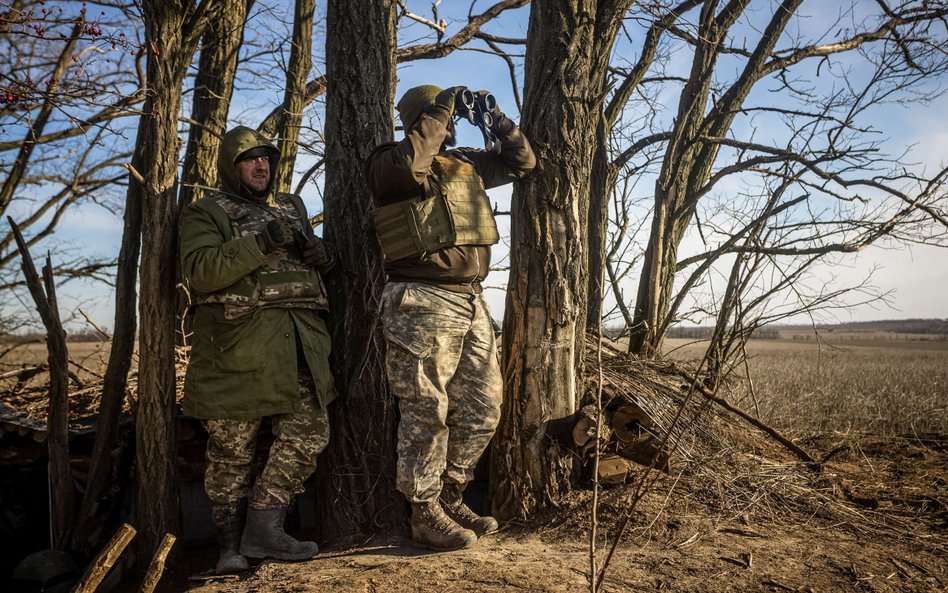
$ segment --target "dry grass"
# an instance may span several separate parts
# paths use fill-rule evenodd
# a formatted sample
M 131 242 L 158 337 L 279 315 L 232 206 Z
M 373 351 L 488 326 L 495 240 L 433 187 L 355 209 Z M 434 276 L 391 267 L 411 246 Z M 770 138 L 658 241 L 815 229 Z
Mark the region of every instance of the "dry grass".
M 810 435 L 832 433 L 856 433 L 893 436 L 948 435 L 948 341 L 904 341 L 875 339 L 829 345 L 787 340 L 766 340 L 749 342 L 749 363 L 739 374 L 751 377 L 753 389 L 746 383 L 737 384 L 727 397 L 768 424 L 798 435 Z M 701 355 L 701 346 L 679 340 L 670 342 L 676 358 L 691 359 Z

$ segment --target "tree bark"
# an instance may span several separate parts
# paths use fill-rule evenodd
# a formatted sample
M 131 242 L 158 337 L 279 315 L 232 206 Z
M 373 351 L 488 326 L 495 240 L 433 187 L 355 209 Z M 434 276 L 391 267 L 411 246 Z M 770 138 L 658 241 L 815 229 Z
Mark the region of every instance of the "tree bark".
M 137 521 L 141 534 L 138 541 L 139 561 L 144 569 L 165 533 L 178 533 L 179 520 L 176 463 L 177 458 L 174 416 L 176 399 L 174 360 L 176 255 L 177 237 L 177 169 L 180 146 L 177 134 L 177 116 L 180 106 L 183 81 L 203 30 L 221 4 L 218 0 L 204 0 L 199 6 L 188 0 L 146 0 L 141 3 L 146 32 L 147 68 L 147 95 L 136 145 L 137 159 L 147 165 L 141 173 L 142 207 L 142 250 L 140 276 L 139 399 L 136 413 Z
M 525 67 L 523 130 L 538 151 L 538 168 L 514 188 L 512 215 L 511 267 L 504 324 L 503 363 L 505 374 L 505 398 L 501 422 L 491 450 L 491 484 L 493 512 L 501 518 L 523 518 L 569 489 L 572 469 L 568 453 L 546 435 L 547 422 L 572 415 L 582 390 L 581 379 L 587 282 L 586 223 L 589 200 L 589 185 L 605 75 L 613 41 L 630 0 L 605 1 L 581 0 L 570 4 L 539 1 L 532 4 Z
M 218 19 L 211 23 L 203 37 L 197 72 L 194 83 L 194 94 L 191 116 L 193 122 L 189 129 L 189 137 L 182 172 L 182 184 L 180 192 L 179 206 L 183 206 L 203 197 L 206 191 L 196 186 L 215 187 L 217 179 L 217 160 L 221 137 L 225 133 L 240 49 L 243 42 L 244 23 L 255 0 L 227 2 Z
M 377 145 L 392 140 L 393 125 L 392 102 L 395 85 L 395 63 L 394 58 L 396 25 L 394 0 L 385 0 L 364 5 L 346 0 L 330 0 L 327 8 L 326 77 L 333 82 L 326 97 L 326 132 L 325 238 L 337 248 L 338 259 L 328 278 L 333 339 L 332 367 L 341 397 L 329 408 L 332 437 L 318 469 L 320 527 L 324 538 L 359 532 L 372 532 L 404 520 L 404 502 L 394 487 L 397 410 L 393 396 L 387 390 L 384 366 L 384 340 L 377 322 L 377 309 L 384 279 L 380 250 L 374 233 L 366 222 L 370 197 L 361 172 L 363 161 Z
M 113 471 L 112 453 L 117 443 L 119 422 L 123 403 L 126 396 L 127 382 L 134 350 L 137 324 L 137 280 L 138 262 L 141 245 L 141 186 L 132 180 L 128 187 L 123 218 L 123 230 L 116 275 L 114 327 L 96 422 L 96 432 L 86 489 L 80 506 L 74 543 L 77 550 L 84 550 L 90 543 L 87 539 L 98 504 Z M 145 169 L 141 154 L 137 150 L 132 159 L 132 168 L 137 171 Z M 139 131 L 144 126 L 144 118 L 139 121 Z
M 602 304 L 605 294 L 605 286 L 602 271 L 605 265 L 606 253 L 606 236 L 608 229 L 609 199 L 615 184 L 615 176 L 612 172 L 607 142 L 609 130 L 605 118 L 600 118 L 596 130 L 596 144 L 591 172 L 590 187 L 588 229 L 588 269 L 587 306 L 585 325 L 589 332 L 598 327 L 602 317 Z
M 305 101 L 306 81 L 312 66 L 313 15 L 315 8 L 315 0 L 295 0 L 294 25 L 291 50 L 286 77 L 286 85 L 281 117 L 276 129 L 281 158 L 274 174 L 274 187 L 276 191 L 286 192 L 290 190 L 297 153 L 304 106 L 308 103 Z

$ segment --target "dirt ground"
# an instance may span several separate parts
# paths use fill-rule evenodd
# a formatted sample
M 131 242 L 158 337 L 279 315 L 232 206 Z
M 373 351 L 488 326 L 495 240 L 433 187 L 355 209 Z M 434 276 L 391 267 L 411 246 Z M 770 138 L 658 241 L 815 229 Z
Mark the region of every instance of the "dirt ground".
M 759 500 L 733 505 L 690 476 L 672 474 L 661 479 L 640 502 L 607 571 L 602 591 L 665 591 L 698 592 L 795 591 L 931 592 L 948 590 L 948 442 L 944 440 L 864 439 L 839 446 L 839 438 L 807 443 L 813 450 L 837 450 L 817 480 L 828 488 L 824 506 L 802 511 L 762 493 Z M 440 593 L 517 591 L 550 592 L 588 590 L 591 491 L 577 490 L 532 525 L 507 525 L 496 535 L 485 537 L 469 549 L 447 553 L 433 553 L 416 548 L 400 535 L 378 535 L 352 548 L 323 550 L 314 560 L 292 564 L 267 561 L 238 577 L 197 579 L 194 574 L 209 569 L 215 558 L 212 547 L 191 549 L 189 562 L 167 574 L 159 590 L 200 593 L 405 592 L 436 591 Z M 632 487 L 625 485 L 602 491 L 597 561 L 600 565 L 617 523 L 628 510 Z

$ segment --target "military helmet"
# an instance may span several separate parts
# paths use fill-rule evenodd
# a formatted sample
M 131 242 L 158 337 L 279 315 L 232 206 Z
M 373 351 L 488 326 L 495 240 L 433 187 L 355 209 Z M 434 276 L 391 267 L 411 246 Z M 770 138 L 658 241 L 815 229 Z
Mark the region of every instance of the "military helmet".
M 406 91 L 399 100 L 396 105 L 403 128 L 407 133 L 419 118 L 424 111 L 427 105 L 433 104 L 436 98 L 442 89 L 435 85 L 421 85 L 412 88 Z

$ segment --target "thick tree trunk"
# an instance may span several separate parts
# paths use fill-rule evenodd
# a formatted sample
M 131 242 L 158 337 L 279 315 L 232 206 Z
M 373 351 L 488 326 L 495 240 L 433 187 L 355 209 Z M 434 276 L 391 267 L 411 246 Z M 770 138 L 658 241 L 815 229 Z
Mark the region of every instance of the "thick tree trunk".
M 295 0 L 294 25 L 291 50 L 286 77 L 286 85 L 283 106 L 283 112 L 276 130 L 281 159 L 274 174 L 274 188 L 278 191 L 289 192 L 291 185 L 298 147 L 303 111 L 306 104 L 305 94 L 307 78 L 312 66 L 313 15 L 315 8 L 315 0 Z
M 546 435 L 547 422 L 572 415 L 581 394 L 581 363 L 586 314 L 584 307 L 587 286 L 586 221 L 589 196 L 589 184 L 605 73 L 613 40 L 629 1 L 601 2 L 583 0 L 569 4 L 539 1 L 532 4 L 528 36 L 522 128 L 539 152 L 537 169 L 516 186 L 513 197 L 511 267 L 505 316 L 502 367 L 505 371 L 505 399 L 501 423 L 492 447 L 491 476 L 493 512 L 501 518 L 525 517 L 570 487 L 571 462 L 566 452 Z
M 188 142 L 183 166 L 179 205 L 183 206 L 203 197 L 205 191 L 196 186 L 215 187 L 217 179 L 217 159 L 221 138 L 225 132 L 239 54 L 243 41 L 244 23 L 254 0 L 241 0 L 227 3 L 219 18 L 212 21 L 203 37 L 197 72 L 195 78 L 191 118 L 195 123 L 190 126 Z
M 330 406 L 332 437 L 318 469 L 319 515 L 322 534 L 326 539 L 354 532 L 373 532 L 404 519 L 402 499 L 394 489 L 396 410 L 394 399 L 385 386 L 384 343 L 377 321 L 377 308 L 383 282 L 380 251 L 373 230 L 366 224 L 370 198 L 360 170 L 364 160 L 378 144 L 392 140 L 392 100 L 395 84 L 394 54 L 396 25 L 394 0 L 363 4 L 342 0 L 330 0 L 327 9 L 327 78 L 333 81 L 326 99 L 326 137 L 325 238 L 338 249 L 338 261 L 329 276 L 333 344 L 332 365 L 341 397 Z
M 179 523 L 176 436 L 174 419 L 176 398 L 174 357 L 177 224 L 177 172 L 179 144 L 177 133 L 177 116 L 180 106 L 183 81 L 210 11 L 220 6 L 217 0 L 206 0 L 199 8 L 189 1 L 147 0 L 141 4 L 146 31 L 147 65 L 147 97 L 136 143 L 137 161 L 147 164 L 141 173 L 142 207 L 142 250 L 140 276 L 139 398 L 136 413 L 136 464 L 137 470 L 136 523 L 141 534 L 138 540 L 140 564 L 145 567 L 166 533 L 177 533 Z

